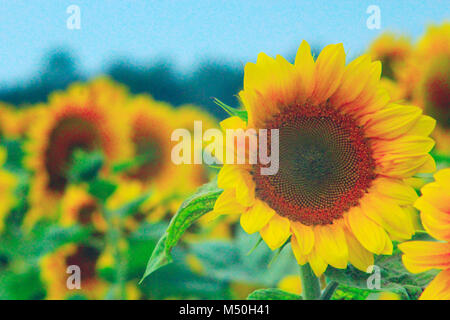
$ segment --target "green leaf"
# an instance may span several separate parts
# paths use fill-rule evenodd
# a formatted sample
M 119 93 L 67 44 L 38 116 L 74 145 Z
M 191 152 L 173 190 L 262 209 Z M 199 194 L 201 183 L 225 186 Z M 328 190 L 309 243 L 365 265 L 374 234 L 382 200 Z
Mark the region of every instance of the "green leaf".
M 123 218 L 130 216 L 139 212 L 139 207 L 150 197 L 151 193 L 147 193 L 127 203 L 121 207 L 117 210 L 116 210 L 115 214 Z
M 401 258 L 402 252 L 395 246 L 393 254 L 389 256 L 380 256 L 376 257 L 374 265 L 380 268 L 380 289 L 369 289 L 367 281 L 372 274 L 362 272 L 351 266 L 343 270 L 329 267 L 325 273 L 326 277 L 330 280 L 334 280 L 342 285 L 360 289 L 369 293 L 374 292 L 380 292 L 387 291 L 399 294 L 404 298 L 414 300 L 418 298 L 426 285 L 435 277 L 438 271 L 432 270 L 418 274 L 413 274 L 408 272 L 403 265 Z M 423 235 L 418 236 L 423 238 Z
M 199 188 L 197 192 L 183 203 L 178 210 L 176 214 L 172 219 L 166 233 L 161 237 L 148 262 L 146 271 L 141 281 L 159 268 L 172 262 L 171 251 L 176 245 L 183 234 L 193 223 L 205 214 L 213 210 L 214 205 L 218 197 L 224 191 L 216 186 L 218 182 L 214 181 Z
M 236 116 L 240 118 L 242 120 L 246 122 L 248 122 L 248 115 L 247 111 L 243 110 L 240 110 L 227 105 L 218 99 L 217 98 L 213 98 L 213 102 L 217 104 L 219 106 L 226 112 L 231 116 Z
M 89 187 L 88 189 L 89 193 L 101 201 L 104 202 L 114 193 L 117 188 L 117 185 L 107 180 L 103 179 L 96 179 L 89 183 Z
M 263 289 L 257 290 L 251 293 L 247 298 L 249 300 L 300 300 L 303 298 L 299 295 L 294 294 L 278 289 L 274 288 L 271 288 L 267 289 Z
M 76 150 L 73 154 L 73 163 L 68 173 L 69 180 L 74 183 L 77 183 L 85 181 L 90 181 L 96 178 L 98 173 L 102 167 L 104 162 L 104 156 L 99 152 L 88 153 L 82 150 Z

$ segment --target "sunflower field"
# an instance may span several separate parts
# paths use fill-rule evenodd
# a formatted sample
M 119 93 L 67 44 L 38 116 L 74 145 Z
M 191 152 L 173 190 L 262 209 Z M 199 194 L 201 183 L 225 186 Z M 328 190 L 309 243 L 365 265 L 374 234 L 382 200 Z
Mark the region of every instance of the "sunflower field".
M 163 300 L 197 299 L 214 300 L 290 300 L 313 299 L 336 300 L 450 300 L 450 23 L 430 24 L 415 41 L 403 34 L 384 32 L 356 57 L 348 54 L 341 43 L 311 47 L 307 41 L 299 42 L 294 59 L 260 53 L 255 63 L 248 62 L 239 70 L 204 79 L 200 99 L 183 99 L 181 93 L 195 95 L 192 88 L 200 85 L 193 80 L 168 93 L 160 88 L 176 88 L 163 79 L 167 69 L 149 76 L 160 89 L 157 94 L 138 86 L 148 80 L 135 70 L 134 76 L 122 77 L 120 67 L 105 75 L 67 81 L 57 88 L 45 88 L 43 97 L 31 98 L 30 88 L 21 98 L 15 93 L 0 94 L 0 169 L 0 300 L 72 299 Z M 177 163 L 172 159 L 177 142 L 172 135 L 179 128 L 194 137 L 188 153 L 193 155 L 209 149 L 205 136 L 196 137 L 196 123 L 201 123 L 203 133 L 211 129 L 238 130 L 237 139 L 247 130 L 276 129 L 279 147 L 279 168 L 275 174 L 263 175 L 268 163 L 231 163 L 215 149 L 214 163 Z M 223 83 L 222 90 L 214 90 L 214 81 Z M 210 75 L 222 69 L 210 66 Z M 274 144 L 272 132 L 267 144 Z M 178 93 L 179 101 L 169 102 Z M 252 156 L 250 151 L 243 156 L 247 160 Z M 233 78 L 233 85 L 224 81 Z

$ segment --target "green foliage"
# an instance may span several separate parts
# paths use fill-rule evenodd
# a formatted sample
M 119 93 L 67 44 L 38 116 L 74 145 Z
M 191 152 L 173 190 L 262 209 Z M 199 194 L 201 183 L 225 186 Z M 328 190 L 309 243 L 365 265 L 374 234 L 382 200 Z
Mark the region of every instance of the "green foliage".
M 148 262 L 147 268 L 142 280 L 155 271 L 165 265 L 172 262 L 171 251 L 184 233 L 193 223 L 205 214 L 213 210 L 215 202 L 223 190 L 217 187 L 217 182 L 213 181 L 199 188 L 197 192 L 183 203 L 172 220 L 165 234 L 161 237 Z
M 401 252 L 396 246 L 392 256 L 377 256 L 374 265 L 380 268 L 380 276 L 381 284 L 380 289 L 368 289 L 367 281 L 371 274 L 362 272 L 351 266 L 346 269 L 336 269 L 329 266 L 325 274 L 328 279 L 334 280 L 340 283 L 339 290 L 346 290 L 346 287 L 354 288 L 358 289 L 355 296 L 363 297 L 367 297 L 370 293 L 386 291 L 393 292 L 399 294 L 404 298 L 414 300 L 418 298 L 426 285 L 436 276 L 437 271 L 433 270 L 419 274 L 411 274 L 405 268 L 401 260 Z
M 96 179 L 89 183 L 89 188 L 88 186 L 89 193 L 98 199 L 102 202 L 104 202 L 114 193 L 117 188 L 117 185 L 105 179 Z
M 201 262 L 205 270 L 206 275 L 214 278 L 232 282 L 239 282 L 266 287 L 274 287 L 286 275 L 298 273 L 298 266 L 291 251 L 290 244 L 286 245 L 286 248 L 278 254 L 277 260 L 268 267 L 274 256 L 278 253 L 273 252 L 263 243 L 252 251 L 251 255 L 247 255 L 256 240 L 257 235 L 249 235 L 240 228 L 237 229 L 234 241 L 220 241 L 220 240 L 195 243 L 190 246 L 191 251 Z
M 274 288 L 270 288 L 268 289 L 263 289 L 257 290 L 251 293 L 247 298 L 249 300 L 302 300 L 302 296 L 294 294 L 278 289 Z
M 68 173 L 69 181 L 75 183 L 79 183 L 85 181 L 90 181 L 96 178 L 98 173 L 103 166 L 104 160 L 102 153 L 96 152 L 88 153 L 82 150 L 76 150 L 73 154 L 73 162 L 71 167 Z
M 238 109 L 232 107 L 227 105 L 218 99 L 216 98 L 215 98 L 212 100 L 226 112 L 231 116 L 236 116 L 240 118 L 242 120 L 246 122 L 248 122 L 248 115 L 247 111 Z

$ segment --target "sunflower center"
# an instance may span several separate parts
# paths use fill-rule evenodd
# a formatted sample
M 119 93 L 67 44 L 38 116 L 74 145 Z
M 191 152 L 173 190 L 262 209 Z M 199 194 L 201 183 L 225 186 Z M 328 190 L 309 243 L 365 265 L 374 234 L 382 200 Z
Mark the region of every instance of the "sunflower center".
M 450 69 L 450 64 L 447 57 L 444 59 L 438 59 L 431 68 L 431 70 L 424 84 L 425 85 L 424 89 L 426 97 L 426 107 L 428 114 L 438 120 L 438 123 L 446 128 L 450 128 L 450 75 L 449 77 Z
M 290 219 L 307 225 L 328 224 L 341 217 L 343 213 L 353 206 L 357 205 L 374 178 L 374 162 L 371 149 L 362 129 L 355 122 L 351 117 L 340 113 L 326 104 L 315 106 L 308 103 L 304 105 L 296 105 L 285 109 L 279 114 L 266 123 L 267 129 L 279 129 L 279 172 L 274 175 L 260 175 L 260 168 L 255 168 L 253 176 L 256 184 L 256 192 L 258 196 L 269 204 L 277 213 Z

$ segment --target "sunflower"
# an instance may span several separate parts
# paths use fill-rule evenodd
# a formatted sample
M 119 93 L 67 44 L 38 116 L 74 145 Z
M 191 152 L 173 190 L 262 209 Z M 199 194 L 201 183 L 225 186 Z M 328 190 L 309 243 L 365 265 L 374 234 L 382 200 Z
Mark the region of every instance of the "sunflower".
M 376 39 L 370 46 L 369 53 L 372 59 L 381 61 L 383 66 L 382 75 L 385 77 L 396 80 L 398 71 L 409 57 L 412 51 L 412 46 L 409 38 L 402 36 L 398 36 L 392 33 L 384 33 Z
M 45 112 L 45 108 L 42 104 L 40 105 L 32 106 L 28 106 L 14 109 L 10 108 L 7 117 L 7 123 L 5 123 L 5 131 L 10 137 L 18 139 L 25 138 L 33 124 L 46 114 Z
M 426 271 L 432 269 L 438 269 L 442 270 L 428 286 L 422 294 L 420 299 L 425 300 L 433 299 L 444 300 L 450 300 L 450 168 L 446 168 L 441 170 L 434 175 L 436 181 L 426 185 L 421 189 L 422 195 L 415 203 L 415 207 L 421 211 L 421 218 L 423 226 L 428 233 L 441 242 L 414 241 L 406 242 L 399 245 L 400 250 L 404 253 L 403 257 L 403 262 L 405 266 L 410 272 L 417 273 Z
M 27 165 L 34 173 L 34 178 L 30 190 L 30 200 L 33 209 L 27 217 L 28 224 L 33 222 L 44 211 L 48 214 L 54 211 L 55 204 L 63 195 L 68 183 L 68 170 L 71 165 L 74 151 L 81 150 L 89 152 L 100 151 L 105 155 L 105 169 L 112 162 L 125 158 L 131 153 L 131 146 L 128 139 L 128 130 L 118 107 L 126 103 L 126 91 L 120 86 L 113 83 L 106 79 L 99 79 L 87 84 L 74 84 L 65 92 L 58 92 L 51 95 L 47 105 L 43 105 L 46 109 L 45 115 L 37 119 L 30 131 L 30 139 L 26 146 L 27 152 Z
M 14 192 L 18 184 L 18 180 L 15 175 L 1 168 L 6 160 L 7 152 L 4 148 L 0 147 L 0 234 L 4 228 L 4 219 L 5 219 L 16 202 L 16 198 Z
M 176 124 L 177 128 L 185 128 L 194 136 L 194 121 L 201 121 L 203 134 L 207 129 L 217 128 L 218 122 L 212 115 L 196 106 L 192 105 L 184 105 L 176 108 L 177 118 Z M 182 164 L 179 166 L 183 167 L 183 172 L 186 176 L 183 184 L 181 187 L 188 192 L 193 192 L 196 188 L 210 180 L 211 175 L 207 167 L 203 164 Z M 202 146 L 205 147 L 205 144 L 202 140 Z M 191 147 L 194 148 L 194 142 Z
M 90 299 L 102 299 L 106 292 L 107 288 L 107 283 L 98 277 L 97 266 L 101 253 L 97 248 L 82 244 L 77 245 L 73 244 L 68 244 L 41 258 L 40 262 L 41 270 L 41 279 L 45 286 L 47 293 L 46 299 L 53 300 L 59 300 L 82 295 Z M 68 266 L 78 266 L 80 271 L 81 289 L 71 289 L 67 287 L 68 279 L 71 276 L 68 272 Z
M 175 128 L 172 125 L 174 117 L 174 112 L 171 106 L 165 103 L 155 101 L 150 96 L 141 95 L 135 97 L 130 100 L 127 111 L 129 115 L 130 139 L 132 142 L 134 150 L 134 155 L 138 160 L 138 165 L 127 173 L 127 177 L 138 180 L 147 185 L 157 185 L 161 190 L 170 187 L 174 182 L 177 170 L 171 160 L 171 149 L 170 140 L 172 132 Z
M 409 64 L 410 70 L 406 70 L 400 81 L 400 86 L 407 82 L 411 86 L 413 103 L 423 108 L 425 113 L 433 117 L 437 120 L 437 127 L 434 134 L 436 141 L 436 148 L 440 151 L 450 153 L 450 45 L 450 23 L 445 23 L 437 26 L 433 25 L 429 26 L 426 33 L 419 41 Z
M 434 159 L 428 153 L 435 143 L 428 137 L 436 122 L 431 118 L 423 115 L 419 107 L 391 103 L 389 96 L 379 85 L 381 62 L 371 62 L 369 55 L 363 55 L 345 66 L 345 54 L 342 44 L 330 45 L 323 49 L 315 62 L 305 40 L 299 47 L 294 66 L 278 55 L 275 60 L 261 52 L 255 64 L 249 63 L 245 66 L 243 91 L 238 94 L 248 114 L 248 123 L 237 117 L 228 118 L 221 123 L 222 128 L 279 129 L 279 171 L 273 175 L 261 175 L 261 164 L 223 165 L 218 176 L 218 186 L 224 190 L 214 205 L 214 214 L 240 214 L 240 224 L 247 233 L 259 232 L 262 238 L 272 250 L 279 248 L 290 238 L 294 254 L 300 266 L 309 263 L 316 275 L 320 276 L 329 265 L 338 268 L 346 268 L 349 262 L 364 272 L 373 262 L 373 254 L 392 254 L 392 239 L 409 239 L 415 231 L 409 209 L 417 197 L 415 190 L 402 180 L 418 173 L 435 171 Z
M 105 232 L 107 227 L 98 200 L 96 199 L 87 192 L 83 186 L 79 185 L 72 185 L 67 188 L 62 200 L 61 207 L 61 213 L 59 219 L 60 225 L 68 227 L 76 224 L 85 225 L 92 225 L 100 232 Z

